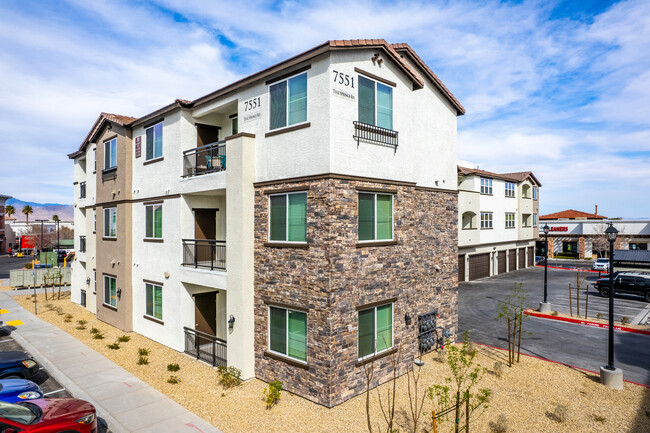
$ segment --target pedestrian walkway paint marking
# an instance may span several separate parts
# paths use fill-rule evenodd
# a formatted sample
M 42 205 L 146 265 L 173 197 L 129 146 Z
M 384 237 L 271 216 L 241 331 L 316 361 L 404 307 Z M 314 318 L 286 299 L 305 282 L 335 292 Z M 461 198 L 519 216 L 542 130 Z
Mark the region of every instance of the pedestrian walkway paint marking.
M 13 321 L 4 322 L 9 326 L 17 326 L 25 324 L 20 320 L 11 320 Z
M 62 388 L 60 389 L 46 393 L 43 394 L 43 396 L 46 396 L 63 391 L 65 391 L 65 388 Z
M 10 312 L 6 309 L 0 309 L 0 314 L 6 314 Z
M 0 343 L 9 342 L 14 340 L 11 339 L 7 339 L 5 340 L 1 340 Z
M 127 387 L 131 388 L 132 386 L 127 383 L 128 382 L 123 382 Z
M 540 313 L 530 309 L 526 309 L 524 313 L 531 316 L 554 320 L 556 320 L 590 326 L 608 329 L 609 325 L 605 323 L 594 322 L 586 320 L 581 319 L 569 318 Z M 650 335 L 650 331 L 633 328 L 622 326 L 615 325 L 614 329 L 618 331 L 623 331 L 633 333 L 646 335 Z
M 191 422 L 185 424 L 186 426 L 194 428 L 198 431 L 202 433 L 204 433 L 203 430 L 202 430 L 196 426 Z

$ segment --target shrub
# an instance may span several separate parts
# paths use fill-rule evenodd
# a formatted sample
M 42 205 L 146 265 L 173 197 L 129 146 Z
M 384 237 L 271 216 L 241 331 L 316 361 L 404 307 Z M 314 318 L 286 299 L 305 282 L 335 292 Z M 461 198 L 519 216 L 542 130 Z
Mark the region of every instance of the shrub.
M 79 320 L 77 321 L 78 325 L 76 328 L 76 329 L 81 330 L 87 329 L 86 328 L 87 321 L 83 320 Z
M 56 308 L 53 304 L 49 303 L 45 305 L 45 308 L 49 309 L 48 310 L 48 311 L 52 311 L 56 309 Z
M 507 419 L 505 415 L 501 414 L 498 417 L 496 422 L 490 422 L 489 424 L 490 430 L 494 433 L 506 433 L 508 430 Z
M 129 342 L 130 340 L 130 336 L 125 335 L 121 335 L 123 336 L 118 337 L 118 341 L 121 342 Z
M 596 318 L 597 319 L 599 320 L 602 319 L 602 313 L 598 312 L 600 313 L 597 313 Z
M 171 384 L 177 384 L 181 382 L 180 378 L 176 377 L 178 376 L 170 376 L 167 382 Z
M 73 317 L 73 315 L 71 314 L 66 314 L 64 317 L 64 322 L 68 323 L 72 321 Z
M 552 314 L 552 316 L 557 316 L 559 315 L 558 311 L 553 311 Z
M 100 333 L 100 330 L 94 327 L 92 327 L 90 331 L 91 334 L 96 334 Z
M 241 384 L 241 370 L 238 369 L 232 366 L 227 368 L 223 366 L 218 367 L 219 380 L 220 384 L 225 388 L 231 388 L 237 386 Z
M 279 401 L 282 389 L 283 383 L 282 381 L 277 381 L 277 380 L 269 383 L 269 387 L 264 389 L 265 400 L 267 409 L 271 409 Z
M 473 342 L 469 342 L 467 348 L 467 353 L 473 355 L 475 355 L 476 354 L 478 350 L 478 346 Z
M 33 265 L 32 263 L 26 263 L 25 265 L 25 269 L 32 269 Z
M 593 414 L 593 416 L 594 420 L 601 423 L 605 423 L 606 421 L 606 417 L 603 416 L 598 414 Z
M 176 372 L 180 370 L 180 368 L 179 364 L 175 363 L 173 363 L 167 365 L 167 370 L 171 372 Z
M 556 404 L 556 406 L 552 415 L 555 420 L 560 423 L 563 423 L 567 421 L 569 417 L 569 409 L 566 405 L 560 404 Z
M 138 354 L 141 356 L 148 356 L 150 354 L 150 350 L 147 348 L 139 348 L 138 350 Z
M 623 316 L 621 320 L 621 324 L 625 325 L 630 323 L 630 319 L 627 316 Z
M 499 378 L 503 376 L 504 370 L 504 365 L 502 362 L 498 361 L 497 360 L 494 364 L 494 374 Z
M 439 362 L 445 364 L 447 363 L 447 352 L 445 349 L 441 349 L 438 353 L 437 360 Z
M 56 307 L 55 310 L 56 310 L 58 315 L 63 315 L 64 313 L 64 309 L 61 307 Z
M 98 333 L 94 333 L 93 335 L 93 339 L 104 339 L 104 334 L 99 332 Z
M 138 365 L 145 365 L 149 364 L 148 358 L 145 356 L 140 355 L 137 362 Z
M 115 343 L 109 344 L 106 346 L 110 349 L 114 350 L 118 350 L 120 347 L 118 343 L 117 342 Z

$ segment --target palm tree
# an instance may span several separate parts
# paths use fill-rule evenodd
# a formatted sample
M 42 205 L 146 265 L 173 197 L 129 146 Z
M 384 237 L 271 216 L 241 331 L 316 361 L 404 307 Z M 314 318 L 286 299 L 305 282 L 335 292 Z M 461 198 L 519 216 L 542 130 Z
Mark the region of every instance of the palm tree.
M 7 218 L 11 217 L 14 213 L 15 215 L 15 209 L 13 205 L 9 205 L 5 206 L 5 212 L 7 216 Z
M 60 220 L 58 216 L 59 215 L 54 214 L 56 215 L 53 215 L 52 220 L 55 221 L 55 222 Z
M 22 212 L 22 213 L 26 215 L 26 224 L 28 224 L 29 213 L 30 214 L 34 213 L 33 212 L 33 210 L 31 206 L 27 205 L 23 207 Z

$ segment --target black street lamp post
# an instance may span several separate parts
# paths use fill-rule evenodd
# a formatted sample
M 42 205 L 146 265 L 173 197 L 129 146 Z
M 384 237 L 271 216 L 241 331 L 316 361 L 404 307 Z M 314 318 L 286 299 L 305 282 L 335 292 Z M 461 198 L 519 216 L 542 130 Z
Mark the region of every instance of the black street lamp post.
M 539 311 L 543 313 L 547 313 L 551 311 L 551 306 L 548 302 L 547 293 L 547 287 L 548 255 L 548 234 L 550 230 L 548 225 L 546 224 L 542 229 L 545 235 L 544 254 L 544 294 L 543 301 L 540 305 Z
M 614 362 L 614 294 L 615 290 L 614 279 L 614 243 L 618 235 L 618 231 L 610 221 L 608 228 L 605 231 L 605 233 L 610 245 L 609 272 L 609 317 L 608 340 L 608 364 L 600 368 L 601 383 L 613 389 L 623 389 L 623 373 L 621 369 L 615 367 Z
M 59 260 L 60 244 L 59 225 L 59 219 L 56 220 L 57 232 L 57 267 L 59 267 Z

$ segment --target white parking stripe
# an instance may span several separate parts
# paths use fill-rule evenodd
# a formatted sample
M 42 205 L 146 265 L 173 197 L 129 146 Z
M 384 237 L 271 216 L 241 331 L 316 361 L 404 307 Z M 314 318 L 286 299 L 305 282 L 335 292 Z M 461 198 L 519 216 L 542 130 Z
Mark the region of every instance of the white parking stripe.
M 65 388 L 61 388 L 61 389 L 53 391 L 46 393 L 43 394 L 43 396 L 46 396 L 56 393 L 63 391 L 65 391 Z
M 12 339 L 8 339 L 4 340 L 0 340 L 0 343 L 9 342 L 14 340 Z

